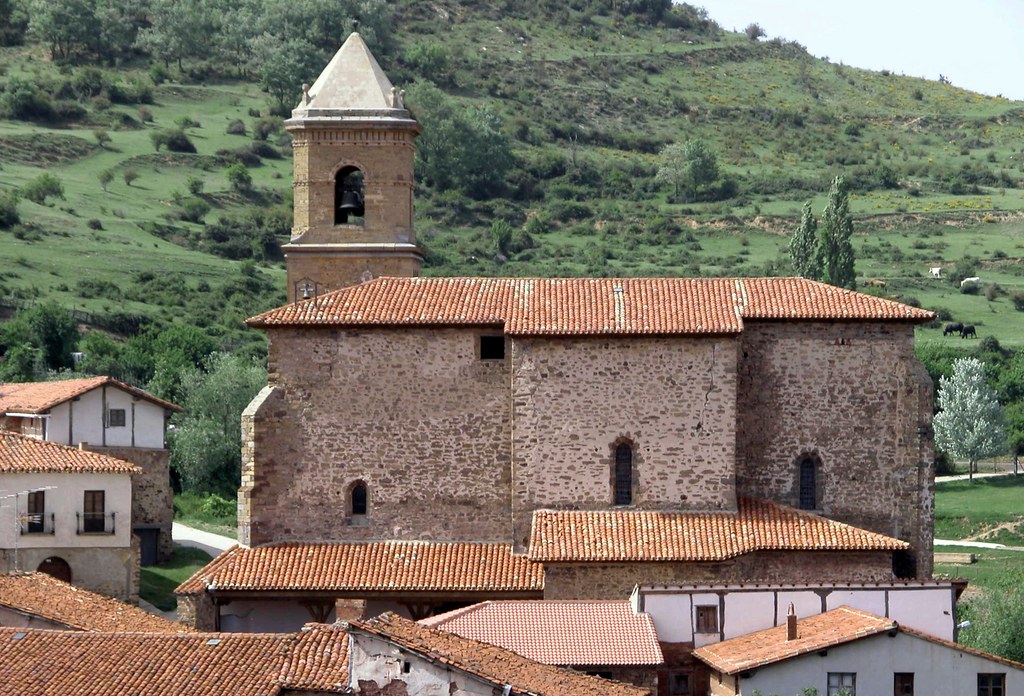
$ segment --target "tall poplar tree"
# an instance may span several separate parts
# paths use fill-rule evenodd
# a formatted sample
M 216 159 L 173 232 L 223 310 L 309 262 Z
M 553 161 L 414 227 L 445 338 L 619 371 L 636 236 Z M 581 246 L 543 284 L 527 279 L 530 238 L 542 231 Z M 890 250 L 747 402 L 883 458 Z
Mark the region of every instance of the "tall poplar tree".
M 979 459 L 999 452 L 1004 445 L 1003 414 L 994 390 L 986 384 L 983 362 L 975 358 L 962 358 L 954 362 L 952 376 L 941 377 L 938 392 L 939 411 L 933 419 L 936 446 L 949 455 L 969 461 L 969 474 L 973 477 Z
M 790 254 L 795 272 L 800 277 L 816 280 L 821 277 L 821 269 L 819 264 L 818 251 L 817 221 L 812 211 L 812 205 L 810 200 L 803 205 L 800 225 L 792 236 L 790 243 Z
M 819 248 L 821 276 L 821 281 L 840 287 L 851 289 L 855 288 L 854 253 L 851 240 L 853 226 L 849 208 L 849 194 L 843 178 L 839 176 L 834 179 L 828 194 L 828 200 L 822 216 Z

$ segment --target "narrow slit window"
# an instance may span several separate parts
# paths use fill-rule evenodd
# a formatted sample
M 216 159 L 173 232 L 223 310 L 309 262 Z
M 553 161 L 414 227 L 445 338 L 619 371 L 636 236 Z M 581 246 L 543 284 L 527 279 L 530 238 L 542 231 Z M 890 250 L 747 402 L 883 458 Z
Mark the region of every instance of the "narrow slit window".
M 631 505 L 633 501 L 632 481 L 633 473 L 633 449 L 631 445 L 624 443 L 617 446 L 615 454 L 614 505 Z
M 367 515 L 367 489 L 365 485 L 361 483 L 355 485 L 351 492 L 351 515 Z
M 809 510 L 817 509 L 817 466 L 815 461 L 810 458 L 805 458 L 801 460 L 799 467 L 799 505 L 800 509 Z

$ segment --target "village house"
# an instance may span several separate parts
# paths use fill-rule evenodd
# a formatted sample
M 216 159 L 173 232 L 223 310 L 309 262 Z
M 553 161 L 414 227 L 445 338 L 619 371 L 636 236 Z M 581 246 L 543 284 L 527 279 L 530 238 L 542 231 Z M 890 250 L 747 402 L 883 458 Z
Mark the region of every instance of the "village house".
M 650 690 L 535 662 L 501 648 L 417 625 L 392 613 L 374 619 L 348 624 L 308 626 L 298 632 L 266 634 L 131 632 L 95 632 L 0 628 L 0 678 L 7 692 L 40 696 L 74 696 L 90 694 L 146 694 L 150 696 L 179 696 L 187 693 L 208 696 L 317 696 L 331 694 L 361 694 L 365 696 L 397 696 L 419 694 L 461 694 L 484 696 L 653 696 Z
M 692 655 L 710 667 L 709 692 L 712 696 L 753 696 L 757 694 L 799 694 L 812 687 L 822 696 L 893 694 L 897 696 L 1006 696 L 1024 691 L 1024 665 L 917 631 L 890 619 L 847 607 L 840 607 L 819 615 L 799 619 L 791 606 L 786 625 L 698 648 Z
M 141 563 L 146 565 L 169 560 L 173 546 L 171 535 L 173 508 L 166 434 L 169 417 L 182 408 L 112 378 L 101 376 L 58 381 L 0 384 L 0 429 L 22 434 L 43 440 L 94 451 L 135 464 L 140 469 L 133 477 L 131 528 L 140 541 Z
M 139 577 L 138 548 L 131 531 L 132 479 L 140 471 L 133 464 L 110 456 L 0 430 L 0 574 L 28 570 L 43 572 L 89 590 L 131 602 L 137 602 Z
M 878 583 L 931 576 L 933 493 L 931 380 L 913 352 L 914 327 L 934 317 L 928 311 L 798 278 L 613 279 L 419 278 L 420 252 L 412 225 L 413 155 L 418 125 L 358 34 L 351 36 L 286 121 L 295 151 L 295 216 L 292 240 L 286 247 L 290 304 L 249 320 L 269 336 L 269 383 L 243 413 L 243 458 L 238 547 L 225 553 L 179 588 L 181 616 L 199 628 L 235 626 L 243 630 L 292 630 L 307 620 L 332 620 L 340 607 L 366 615 L 392 608 L 416 619 L 477 601 L 520 598 L 625 599 L 637 584 Z

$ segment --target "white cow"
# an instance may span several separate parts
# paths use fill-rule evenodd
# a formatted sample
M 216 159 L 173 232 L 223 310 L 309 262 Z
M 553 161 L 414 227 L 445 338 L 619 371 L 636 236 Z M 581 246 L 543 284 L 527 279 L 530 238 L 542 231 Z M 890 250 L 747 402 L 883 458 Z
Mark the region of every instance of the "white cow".
M 962 288 L 968 285 L 976 285 L 980 284 L 980 277 L 968 277 L 961 280 L 960 287 Z
M 929 269 L 931 277 L 936 278 L 941 278 L 941 274 L 942 268 L 940 267 L 932 267 Z

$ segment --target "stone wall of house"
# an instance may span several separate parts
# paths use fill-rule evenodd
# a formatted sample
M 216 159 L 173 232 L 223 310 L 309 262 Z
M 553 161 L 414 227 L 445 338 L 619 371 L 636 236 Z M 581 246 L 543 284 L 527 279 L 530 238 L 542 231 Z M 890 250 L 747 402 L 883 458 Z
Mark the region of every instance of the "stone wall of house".
M 35 571 L 44 560 L 51 557 L 62 558 L 71 569 L 71 583 L 88 590 L 134 604 L 138 603 L 139 581 L 138 543 L 133 541 L 132 547 L 75 547 L 38 548 L 0 549 L 0 574 L 16 570 Z
M 737 340 L 732 337 L 515 338 L 512 342 L 512 394 L 513 508 L 516 548 L 525 549 L 533 510 L 541 508 L 597 509 L 612 507 L 613 499 L 616 444 L 626 442 L 633 446 L 633 508 L 664 510 L 736 510 L 734 479 Z
M 199 631 L 212 632 L 218 629 L 216 616 L 218 610 L 209 594 L 204 592 L 196 594 L 177 595 L 177 615 L 180 622 Z
M 377 539 L 506 541 L 510 538 L 509 493 L 510 487 L 508 361 L 478 359 L 478 331 L 471 329 L 401 329 L 371 328 L 362 331 L 274 329 L 270 333 L 269 382 L 272 388 L 258 395 L 245 416 L 243 487 L 240 496 L 240 530 L 243 543 L 256 544 L 287 539 L 320 540 L 368 540 Z M 367 486 L 367 515 L 351 515 L 350 493 L 357 482 Z
M 912 543 L 917 577 L 930 577 L 932 565 L 933 501 L 932 384 L 922 364 L 914 357 L 912 324 L 845 322 L 747 322 L 742 337 L 738 385 L 737 458 L 737 485 L 739 493 L 798 505 L 799 460 L 807 453 L 820 459 L 817 485 L 819 510 L 826 516 Z
M 637 584 L 658 585 L 722 584 L 727 583 L 875 582 L 892 581 L 891 552 L 819 552 L 764 551 L 747 554 L 721 563 L 688 563 L 680 562 L 604 564 L 600 563 L 545 563 L 544 599 L 625 599 Z
M 142 472 L 132 476 L 132 528 L 158 528 L 158 562 L 162 563 L 170 560 L 173 549 L 172 533 L 173 515 L 173 497 L 170 480 L 169 453 L 167 449 L 134 448 L 130 447 L 102 447 L 87 445 L 87 449 L 112 457 L 130 462 L 141 468 Z

